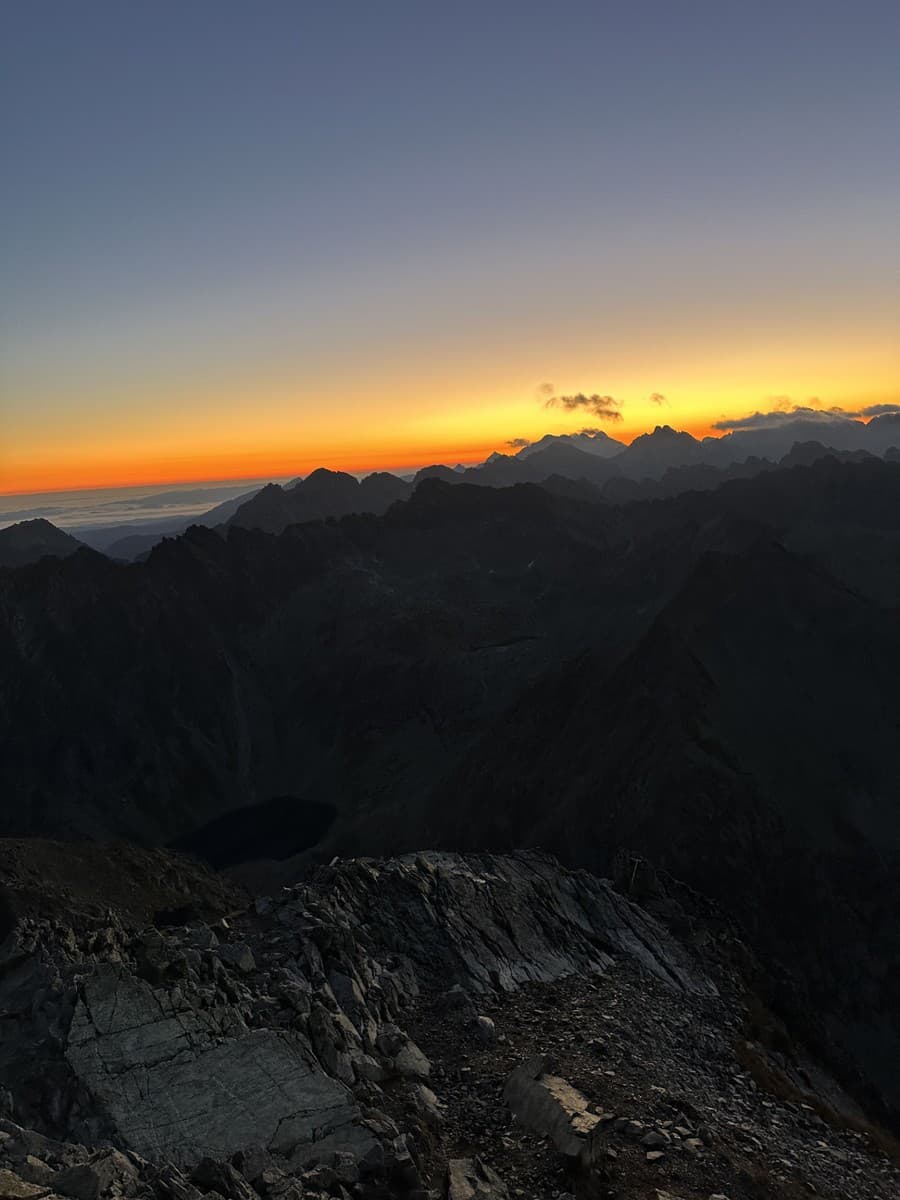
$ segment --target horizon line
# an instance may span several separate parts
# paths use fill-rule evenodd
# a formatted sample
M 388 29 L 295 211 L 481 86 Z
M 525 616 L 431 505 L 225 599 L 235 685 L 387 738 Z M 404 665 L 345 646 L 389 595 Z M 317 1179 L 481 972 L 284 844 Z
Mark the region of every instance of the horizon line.
M 314 471 L 322 469 L 362 476 L 379 472 L 396 473 L 412 473 L 430 466 L 460 464 L 468 467 L 480 465 L 492 454 L 503 454 L 513 458 L 523 447 L 511 447 L 512 438 L 502 442 L 503 450 L 480 447 L 477 452 L 470 450 L 454 454 L 417 456 L 415 461 L 397 465 L 364 467 L 347 465 L 329 466 L 320 460 L 306 471 L 295 469 L 227 474 L 159 476 L 155 475 L 111 482 L 34 487 L 28 490 L 7 490 L 0 487 L 0 498 L 7 499 L 81 492 L 118 491 L 136 488 L 177 488 L 191 486 L 268 483 L 306 477 Z M 741 429 L 717 429 L 715 424 L 705 423 L 699 426 L 689 422 L 681 429 L 669 421 L 657 421 L 652 428 L 647 427 L 624 437 L 617 437 L 615 427 L 596 431 L 627 447 L 640 437 L 667 427 L 679 433 L 688 433 L 698 441 L 710 438 L 717 441 Z M 801 422 L 809 411 L 814 411 L 822 416 L 867 425 L 875 416 L 865 419 L 858 413 L 824 408 L 795 413 Z M 571 433 L 543 434 L 528 441 L 528 445 L 533 445 L 544 437 L 576 437 L 583 431 L 574 429 Z M 780 415 L 795 415 L 789 411 Z M 361 453 L 360 460 L 368 457 Z

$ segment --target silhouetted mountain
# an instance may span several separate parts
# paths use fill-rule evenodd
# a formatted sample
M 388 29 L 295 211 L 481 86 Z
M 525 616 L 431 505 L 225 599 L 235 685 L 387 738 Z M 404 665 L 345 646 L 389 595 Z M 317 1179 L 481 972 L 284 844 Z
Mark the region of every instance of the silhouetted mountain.
M 625 448 L 625 444 L 612 438 L 601 429 L 590 432 L 584 431 L 574 434 L 546 435 L 519 450 L 516 457 L 526 459 L 539 452 L 557 445 L 568 445 L 585 452 L 604 457 L 611 457 L 617 455 Z
M 600 494 L 604 501 L 619 504 L 642 499 L 661 499 L 673 497 L 687 491 L 710 490 L 734 479 L 748 479 L 774 469 L 776 464 L 764 460 L 751 458 L 740 464 L 733 464 L 726 468 L 715 467 L 705 463 L 687 466 L 667 468 L 658 479 L 650 478 L 636 479 L 628 477 L 613 477 L 602 488 Z M 822 457 L 826 456 L 828 452 L 824 451 Z
M 873 456 L 866 450 L 848 450 L 842 451 L 827 447 L 819 441 L 811 440 L 794 444 L 791 449 L 780 461 L 780 465 L 784 467 L 799 465 L 809 466 L 825 457 L 832 457 L 839 461 L 860 462 Z
M 866 425 L 867 436 L 865 448 L 876 454 L 883 454 L 890 448 L 897 445 L 900 434 L 900 410 L 873 417 Z
M 573 480 L 584 480 L 600 483 L 618 474 L 617 459 L 602 453 L 592 453 L 580 448 L 572 440 L 547 436 L 530 448 L 527 454 L 521 452 L 515 455 L 492 454 L 483 464 L 465 469 L 462 473 L 439 466 L 426 467 L 415 476 L 415 483 L 427 478 L 438 478 L 450 483 L 464 482 L 481 486 L 506 487 L 528 482 L 540 483 L 554 475 Z
M 290 526 L 278 537 L 232 525 L 224 535 L 198 527 L 153 549 L 146 564 L 125 568 L 85 551 L 8 574 L 3 581 L 2 651 L 8 715 L 19 750 L 0 764 L 0 782 L 25 799 L 4 815 L 17 831 L 64 824 L 164 841 L 229 808 L 303 788 L 310 799 L 405 803 L 405 780 L 435 748 L 452 761 L 488 715 L 498 715 L 539 672 L 589 649 L 610 661 L 628 651 L 706 551 L 740 554 L 760 539 L 777 540 L 794 552 L 813 556 L 846 585 L 882 604 L 895 604 L 900 591 L 900 470 L 879 460 L 845 464 L 828 457 L 812 466 L 781 470 L 670 498 L 619 506 L 572 496 L 529 484 L 496 490 L 430 480 L 383 516 Z M 62 707 L 52 720 L 46 706 L 55 695 Z M 281 520 L 282 489 L 269 492 Z M 383 746 L 371 742 L 373 727 L 385 734 Z M 368 756 L 385 759 L 375 772 Z
M 726 481 L 769 470 L 775 464 L 810 463 L 823 456 L 885 455 L 895 449 L 900 413 L 889 413 L 865 422 L 810 409 L 802 414 L 767 414 L 759 420 L 775 424 L 742 428 L 720 437 L 707 437 L 701 440 L 663 425 L 626 446 L 600 430 L 545 436 L 512 454 L 494 453 L 476 467 L 433 465 L 401 479 L 383 472 L 370 475 L 358 483 L 353 476 L 321 468 L 282 487 L 269 485 L 263 498 L 259 489 L 232 498 L 193 518 L 169 518 L 133 525 L 86 527 L 72 531 L 88 545 L 113 557 L 131 560 L 144 556 L 165 537 L 178 536 L 194 523 L 213 528 L 227 522 L 277 532 L 293 523 L 344 516 L 358 512 L 384 513 L 392 502 L 408 498 L 414 485 L 429 477 L 494 487 L 555 480 L 550 489 L 560 491 L 563 481 L 592 484 L 603 489 L 603 499 L 616 503 L 671 496 L 685 490 L 713 488 Z M 583 486 L 578 494 L 593 495 Z
M 357 511 L 378 514 L 384 512 L 397 501 L 408 499 L 412 490 L 407 482 L 390 473 L 384 472 L 376 472 L 365 477 L 360 481 L 359 492 L 360 501 L 363 507 Z
M 524 461 L 534 481 L 539 482 L 553 475 L 560 475 L 572 479 L 586 479 L 593 482 L 601 482 L 619 473 L 621 455 L 612 456 L 595 453 L 560 441 L 540 449 L 535 449 Z
M 425 479 L 437 478 L 449 483 L 454 483 L 458 481 L 459 475 L 463 473 L 466 468 L 459 469 L 458 467 L 451 468 L 445 465 L 439 464 L 434 464 L 418 470 L 413 477 L 413 483 L 416 485 Z
M 809 409 L 799 413 L 772 413 L 747 419 L 743 425 L 719 438 L 704 438 L 703 443 L 706 460 L 721 465 L 727 462 L 740 461 L 750 455 L 778 460 L 788 453 L 792 444 L 815 440 L 835 451 L 865 450 L 880 457 L 892 445 L 897 443 L 900 426 L 900 412 L 883 414 L 866 421 L 827 411 Z
M 677 431 L 668 425 L 658 426 L 650 433 L 638 436 L 614 461 L 621 474 L 632 478 L 657 477 L 667 470 L 704 461 L 702 444 L 688 433 Z
M 495 452 L 484 463 L 467 469 L 459 481 L 490 487 L 508 487 L 518 483 L 536 481 L 542 477 L 541 467 L 530 464 L 515 455 L 504 455 Z
M 233 512 L 225 524 L 277 533 L 292 524 L 358 513 L 382 514 L 397 500 L 408 498 L 412 490 L 411 485 L 388 473 L 375 473 L 360 481 L 350 474 L 319 468 L 304 479 L 284 489 L 274 484 L 269 484 Z
M 643 499 L 661 499 L 673 497 L 689 491 L 711 490 L 733 480 L 750 479 L 779 467 L 785 468 L 799 465 L 810 466 L 822 459 L 833 458 L 839 461 L 861 461 L 874 457 L 866 451 L 836 451 L 815 441 L 796 443 L 777 464 L 766 459 L 750 458 L 721 468 L 707 463 L 667 468 L 659 478 L 613 477 L 601 487 L 598 497 L 607 502 L 620 503 Z
M 0 575 L 0 709 L 5 727 L 0 786 L 14 800 L 0 812 L 0 833 L 122 835 L 153 843 L 208 844 L 221 860 L 301 851 L 278 867 L 284 879 L 314 858 L 440 845 L 549 846 L 569 861 L 605 869 L 620 848 L 646 855 L 719 900 L 763 957 L 772 995 L 841 1066 L 900 1113 L 896 945 L 900 842 L 896 713 L 900 710 L 900 466 L 874 458 L 846 463 L 829 454 L 808 466 L 774 469 L 668 498 L 613 505 L 596 484 L 561 479 L 497 489 L 428 479 L 383 514 L 310 522 L 313 504 L 356 503 L 363 486 L 347 476 L 321 471 L 294 489 L 266 488 L 255 499 L 262 520 L 279 523 L 293 504 L 303 519 L 274 534 L 233 524 L 219 532 L 197 527 L 154 548 L 146 562 L 125 567 L 86 550 Z M 256 846 L 240 832 L 253 827 L 252 805 L 263 805 Z M 396 483 L 377 477 L 372 487 L 385 503 Z M 276 812 L 284 834 L 265 823 Z
M 76 527 L 73 532 L 82 543 L 99 552 L 114 558 L 129 559 L 150 548 L 166 537 L 179 536 L 194 522 L 187 518 L 181 517 L 114 525 Z
M 42 517 L 20 522 L 0 530 L 0 567 L 16 567 L 36 562 L 45 556 L 64 557 L 75 551 L 83 544 Z
M 180 536 L 193 522 L 180 522 L 171 530 L 150 533 L 144 532 L 136 532 L 122 536 L 117 536 L 115 540 L 106 545 L 102 552 L 112 558 L 124 561 L 135 561 L 147 556 L 152 548 L 167 536 Z M 93 538 L 89 544 L 96 549 L 101 549 Z

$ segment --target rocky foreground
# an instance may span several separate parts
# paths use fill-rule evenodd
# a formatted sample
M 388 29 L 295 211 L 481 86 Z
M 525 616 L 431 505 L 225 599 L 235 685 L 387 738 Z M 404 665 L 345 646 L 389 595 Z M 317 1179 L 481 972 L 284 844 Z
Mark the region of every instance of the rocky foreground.
M 21 879 L 7 880 L 0 951 L 0 1199 L 157 1197 L 161 1200 L 296 1200 L 314 1196 L 468 1200 L 566 1196 L 691 1200 L 810 1196 L 883 1200 L 900 1195 L 894 1146 L 786 1036 L 764 1038 L 751 1020 L 749 956 L 720 928 L 672 907 L 680 937 L 607 883 L 534 854 L 501 857 L 420 854 L 397 859 L 340 861 L 301 884 L 222 915 L 227 890 L 206 889 L 200 918 L 189 896 L 143 920 L 139 903 L 39 906 Z

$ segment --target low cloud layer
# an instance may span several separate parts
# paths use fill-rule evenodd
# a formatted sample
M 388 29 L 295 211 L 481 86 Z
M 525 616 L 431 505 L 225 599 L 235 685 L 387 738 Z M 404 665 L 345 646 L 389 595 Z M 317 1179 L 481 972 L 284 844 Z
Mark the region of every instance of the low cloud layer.
M 891 404 L 889 403 L 883 403 L 868 406 L 859 411 L 861 416 L 869 418 L 891 414 L 900 414 L 900 402 Z
M 790 406 L 784 402 L 788 398 L 777 398 L 778 405 L 766 412 L 758 411 L 742 417 L 732 418 L 724 418 L 712 425 L 714 429 L 726 432 L 745 430 L 776 429 L 799 422 L 806 422 L 812 424 L 827 424 L 839 421 L 857 420 L 864 414 L 856 411 L 851 411 L 838 407 L 824 409 L 803 405 Z
M 659 392 L 652 392 L 649 398 L 653 404 L 659 407 L 670 407 L 669 401 L 665 395 Z
M 569 395 L 561 395 L 551 394 L 544 400 L 544 408 L 559 408 L 572 412 L 577 411 L 589 413 L 597 419 L 605 421 L 619 421 L 623 418 L 620 410 L 623 402 L 610 395 L 577 393 Z
M 522 437 L 518 437 L 507 440 L 506 445 L 512 449 L 521 449 L 526 448 L 532 444 L 530 440 Z

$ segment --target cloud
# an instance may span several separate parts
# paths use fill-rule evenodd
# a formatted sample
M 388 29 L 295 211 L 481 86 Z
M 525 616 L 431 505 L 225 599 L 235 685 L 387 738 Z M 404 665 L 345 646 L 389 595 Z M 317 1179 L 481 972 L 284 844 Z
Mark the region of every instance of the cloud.
M 787 397 L 768 397 L 770 402 L 775 401 L 779 405 L 765 412 L 757 411 L 746 416 L 735 418 L 723 418 L 712 425 L 714 429 L 727 432 L 742 430 L 776 429 L 799 422 L 814 424 L 826 424 L 838 421 L 849 421 L 857 419 L 861 414 L 856 411 L 847 410 L 836 406 L 825 409 L 804 405 L 782 406 Z
M 652 392 L 649 398 L 652 403 L 660 407 L 670 407 L 670 404 L 667 398 L 664 394 L 657 392 Z
M 768 406 L 768 411 L 782 413 L 789 412 L 795 405 L 791 396 L 782 394 L 766 396 L 765 400 Z M 816 400 L 810 402 L 809 407 L 816 407 Z
M 607 437 L 605 431 L 598 427 L 584 427 L 576 432 L 576 436 L 596 437 L 598 436 Z
M 536 389 L 536 393 L 539 398 L 544 399 L 553 395 L 556 390 L 554 384 L 547 382 L 542 382 Z
M 900 402 L 896 403 L 884 403 L 867 406 L 860 411 L 860 415 L 866 417 L 873 417 L 896 413 L 900 414 Z
M 513 449 L 521 449 L 529 447 L 532 444 L 530 440 L 522 437 L 518 437 L 507 440 L 506 445 Z
M 589 412 L 598 419 L 606 421 L 618 421 L 622 419 L 621 414 L 618 410 L 623 402 L 609 395 L 576 393 L 571 395 L 550 395 L 544 402 L 544 408 L 561 408 L 567 411 L 584 411 Z

